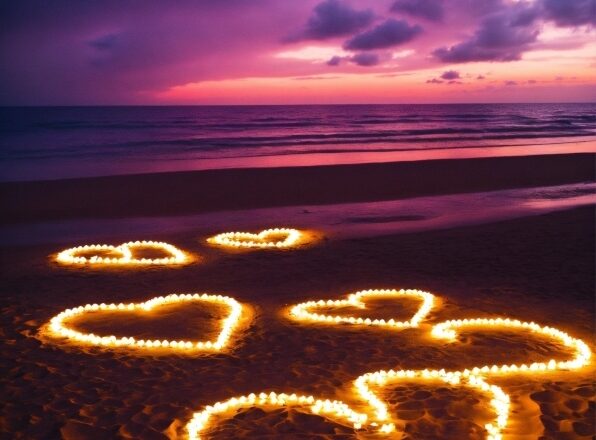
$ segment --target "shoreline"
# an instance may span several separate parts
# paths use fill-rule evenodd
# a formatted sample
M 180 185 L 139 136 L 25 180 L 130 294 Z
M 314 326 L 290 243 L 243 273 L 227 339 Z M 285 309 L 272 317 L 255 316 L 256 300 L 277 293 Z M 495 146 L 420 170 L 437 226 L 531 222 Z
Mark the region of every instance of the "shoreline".
M 194 214 L 235 209 L 382 201 L 423 196 L 465 193 L 593 181 L 595 177 L 594 153 L 460 159 L 303 167 L 222 169 L 197 171 L 111 176 L 44 181 L 0 183 L 0 195 L 6 208 L 0 224 L 30 223 L 48 220 L 65 220 L 79 218 L 113 218 Z

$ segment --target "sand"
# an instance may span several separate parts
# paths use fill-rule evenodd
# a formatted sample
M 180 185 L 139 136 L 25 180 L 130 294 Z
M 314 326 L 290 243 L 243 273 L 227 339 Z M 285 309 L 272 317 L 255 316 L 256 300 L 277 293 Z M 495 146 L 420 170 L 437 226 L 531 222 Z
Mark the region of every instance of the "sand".
M 312 299 L 335 298 L 365 288 L 416 288 L 432 292 L 442 300 L 427 318 L 428 324 L 452 318 L 509 316 L 556 327 L 586 341 L 594 351 L 594 210 L 590 207 L 483 225 L 429 232 L 343 240 L 324 239 L 314 245 L 292 250 L 264 252 L 227 252 L 204 243 L 204 238 L 188 232 L 152 237 L 200 254 L 202 258 L 183 268 L 85 269 L 58 266 L 49 260 L 51 254 L 72 244 L 2 247 L 0 298 L 2 329 L 0 380 L 4 396 L 0 419 L 3 439 L 165 439 L 184 438 L 184 426 L 193 414 L 206 405 L 238 395 L 270 390 L 343 400 L 357 410 L 366 411 L 366 405 L 353 392 L 352 381 L 361 374 L 380 369 L 463 368 L 492 363 L 524 362 L 566 358 L 567 350 L 547 339 L 511 332 L 463 332 L 459 344 L 447 344 L 428 337 L 429 324 L 396 332 L 377 328 L 306 324 L 287 319 L 289 305 Z M 251 307 L 250 319 L 233 335 L 230 349 L 218 354 L 153 354 L 79 346 L 46 338 L 39 330 L 51 317 L 66 308 L 92 302 L 138 302 L 175 292 L 206 292 L 230 295 Z M 579 371 L 505 377 L 492 380 L 512 396 L 512 409 L 505 440 L 554 439 L 588 439 L 594 437 L 595 370 L 592 365 Z M 390 439 L 484 438 L 483 423 L 492 416 L 483 395 L 442 384 L 403 382 L 381 390 L 401 431 Z M 370 439 L 381 438 L 297 408 L 266 410 L 254 407 L 223 418 L 209 430 L 208 438 Z M 109 313 L 73 322 L 77 329 L 173 338 L 213 336 L 222 311 L 214 307 L 168 307 L 149 320 L 132 315 L 124 322 Z M 368 315 L 406 320 L 418 305 L 412 300 L 370 301 Z M 49 218 L 71 215 L 60 210 L 46 213 Z
M 387 200 L 409 197 L 552 185 L 589 181 L 595 181 L 594 153 L 578 154 L 450 160 L 281 168 L 231 169 L 72 179 L 51 181 L 0 183 L 0 198 L 3 202 L 3 214 L 0 218 L 0 224 L 4 224 L 79 218 L 118 218 L 132 216 L 159 216 L 294 205 L 345 203 Z

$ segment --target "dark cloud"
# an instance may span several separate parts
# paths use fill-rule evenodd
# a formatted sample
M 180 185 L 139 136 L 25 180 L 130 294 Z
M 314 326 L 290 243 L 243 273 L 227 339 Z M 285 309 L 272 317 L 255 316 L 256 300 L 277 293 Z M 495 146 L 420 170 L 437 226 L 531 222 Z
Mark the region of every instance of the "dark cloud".
M 118 35 L 114 34 L 109 34 L 99 37 L 88 42 L 89 46 L 102 51 L 113 49 L 116 45 L 118 41 Z
M 538 82 L 537 81 L 533 79 L 531 79 L 527 81 L 529 85 L 530 84 L 534 84 Z
M 541 12 L 539 7 L 535 5 L 533 6 L 520 3 L 516 5 L 511 7 L 511 18 L 510 25 L 513 27 L 525 26 L 529 26 L 535 23 L 540 17 Z
M 569 26 L 592 25 L 596 24 L 596 0 L 538 0 L 534 2 L 525 2 L 505 3 L 499 0 L 484 0 L 486 14 L 475 33 L 469 39 L 449 47 L 442 47 L 433 51 L 433 55 L 443 62 L 456 63 L 478 61 L 512 61 L 521 59 L 522 54 L 531 48 L 532 43 L 536 42 L 541 23 L 552 21 L 558 26 Z
M 481 75 L 478 75 L 476 79 L 478 80 L 482 80 L 485 79 L 485 76 Z
M 351 57 L 350 56 L 350 61 L 360 66 L 373 66 L 379 64 L 380 60 L 379 56 L 374 53 L 365 52 L 361 52 L 363 53 L 358 53 Z
M 330 66 L 337 66 L 341 63 L 342 59 L 342 57 L 338 56 L 333 56 L 332 58 L 328 60 L 326 64 Z
M 596 25 L 596 0 L 542 0 L 542 6 L 545 19 L 554 21 L 557 26 L 576 26 L 588 24 Z
M 445 81 L 440 80 L 436 78 L 434 78 L 427 80 L 426 83 L 433 84 L 441 84 Z
M 448 70 L 450 71 L 445 71 L 441 76 L 442 79 L 447 80 L 452 80 L 459 79 L 460 77 L 460 75 L 458 71 L 452 70 Z
M 518 7 L 513 7 L 503 12 L 491 15 L 483 20 L 473 36 L 467 40 L 450 47 L 442 47 L 435 50 L 432 54 L 443 62 L 456 63 L 479 61 L 510 61 L 519 60 L 523 52 L 529 49 L 530 44 L 536 41 L 539 32 L 537 27 L 533 23 L 528 25 L 520 25 L 520 23 L 527 22 L 531 14 L 525 6 L 518 3 Z
M 392 47 L 410 41 L 423 31 L 419 25 L 410 26 L 407 22 L 402 20 L 388 19 L 372 29 L 359 34 L 349 40 L 344 44 L 344 48 L 350 50 L 368 50 Z
M 454 80 L 450 81 L 449 80 L 447 84 L 452 85 L 464 84 L 462 83 L 464 82 Z
M 396 0 L 391 7 L 391 12 L 404 13 L 414 17 L 422 18 L 430 21 L 437 22 L 443 21 L 444 13 L 443 4 L 442 0 Z
M 517 82 L 516 81 L 508 80 L 506 82 L 505 80 L 505 85 L 508 86 L 516 86 L 517 84 Z
M 317 5 L 314 9 L 303 30 L 296 35 L 288 37 L 285 41 L 292 42 L 306 40 L 323 40 L 335 37 L 348 35 L 357 31 L 369 25 L 374 20 L 374 14 L 371 9 L 361 10 L 356 10 L 338 0 L 325 0 Z

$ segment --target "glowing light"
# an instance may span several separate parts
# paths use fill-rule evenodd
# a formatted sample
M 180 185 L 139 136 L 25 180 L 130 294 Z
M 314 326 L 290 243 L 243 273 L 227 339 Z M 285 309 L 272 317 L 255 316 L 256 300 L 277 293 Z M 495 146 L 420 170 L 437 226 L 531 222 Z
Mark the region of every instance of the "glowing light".
M 494 421 L 485 425 L 487 432 L 487 440 L 502 440 L 502 430 L 507 426 L 510 404 L 510 398 L 500 387 L 486 382 L 486 376 L 577 369 L 589 364 L 592 352 L 583 341 L 555 328 L 508 318 L 498 318 L 492 319 L 477 318 L 446 321 L 432 326 L 431 335 L 436 338 L 455 340 L 458 330 L 464 327 L 476 327 L 492 329 L 508 329 L 525 330 L 555 339 L 575 351 L 572 360 L 558 361 L 551 359 L 547 362 L 536 362 L 525 364 L 486 365 L 458 371 L 434 370 L 383 370 L 359 376 L 354 383 L 357 392 L 372 408 L 374 414 L 369 415 L 369 426 L 379 426 L 379 433 L 389 433 L 395 430 L 395 425 L 389 416 L 387 405 L 370 389 L 369 384 L 384 385 L 391 380 L 441 380 L 452 385 L 459 385 L 477 389 L 491 396 L 490 404 L 495 413 Z M 400 328 L 417 327 L 430 311 L 434 303 L 434 297 L 431 293 L 415 290 L 365 290 L 348 295 L 347 299 L 310 301 L 293 306 L 290 310 L 290 317 L 301 320 L 338 324 L 342 323 Z M 325 307 L 341 307 L 350 306 L 360 308 L 367 308 L 361 300 L 366 297 L 385 296 L 408 296 L 422 298 L 423 303 L 417 313 L 408 321 L 400 322 L 349 316 L 335 316 L 316 313 L 313 309 Z
M 466 327 L 476 327 L 494 329 L 518 329 L 527 330 L 533 333 L 556 339 L 566 347 L 575 350 L 575 355 L 572 360 L 556 362 L 553 358 L 547 362 L 537 362 L 519 365 L 511 364 L 476 367 L 471 370 L 471 374 L 504 374 L 511 373 L 577 369 L 588 364 L 591 357 L 591 350 L 582 340 L 572 337 L 567 333 L 552 327 L 542 326 L 533 322 L 524 322 L 516 319 L 502 318 L 476 318 L 474 319 L 460 319 L 447 321 L 434 325 L 431 331 L 432 336 L 442 339 L 455 340 L 457 335 L 456 330 Z
M 369 384 L 383 386 L 390 382 L 401 380 L 439 380 L 454 386 L 464 386 L 476 389 L 491 396 L 490 403 L 496 415 L 494 421 L 484 426 L 488 433 L 487 440 L 502 440 L 501 432 L 507 424 L 510 402 L 509 396 L 499 387 L 488 383 L 480 376 L 469 374 L 465 375 L 461 372 L 448 372 L 444 370 L 426 370 L 382 370 L 371 373 L 367 373 L 357 378 L 354 384 L 359 395 L 374 409 L 375 417 L 382 424 L 379 431 L 383 433 L 389 433 L 395 431 L 395 425 L 389 416 L 387 405 L 370 389 Z
M 78 343 L 114 348 L 115 347 L 124 347 L 142 349 L 163 349 L 181 351 L 220 351 L 226 346 L 234 329 L 238 324 L 241 317 L 243 308 L 241 304 L 233 298 L 227 296 L 195 293 L 196 294 L 174 294 L 153 298 L 143 303 L 117 304 L 88 304 L 63 311 L 51 319 L 48 326 L 49 333 L 55 337 L 64 337 Z M 131 337 L 101 336 L 79 332 L 69 327 L 65 322 L 69 319 L 89 313 L 100 311 L 150 312 L 162 305 L 198 301 L 215 303 L 227 305 L 230 311 L 227 317 L 222 320 L 221 330 L 217 338 L 213 341 L 165 340 L 147 340 Z
M 277 393 L 273 391 L 269 393 L 262 392 L 258 394 L 253 393 L 243 396 L 233 397 L 225 401 L 206 406 L 202 411 L 194 413 L 192 418 L 186 426 L 189 439 L 194 440 L 199 440 L 201 433 L 208 427 L 210 420 L 214 415 L 224 413 L 232 409 L 243 407 L 255 407 L 253 406 L 270 407 L 307 406 L 313 414 L 324 414 L 341 421 L 350 422 L 355 429 L 360 429 L 365 422 L 366 424 L 367 416 L 356 412 L 343 402 L 335 400 L 326 400 L 316 399 L 312 396 L 308 396 L 293 394 Z
M 136 241 L 121 244 L 117 246 L 95 244 L 75 247 L 61 251 L 56 257 L 56 261 L 62 264 L 79 264 L 102 265 L 164 265 L 183 264 L 190 261 L 189 255 L 170 244 L 162 242 L 150 241 Z M 134 258 L 133 250 L 137 248 L 148 248 L 165 252 L 171 256 L 160 258 Z M 98 255 L 87 257 L 80 255 L 83 253 L 87 254 L 92 252 L 110 252 L 121 256 L 118 257 L 102 257 Z
M 418 290 L 405 289 L 395 290 L 371 289 L 349 294 L 346 299 L 309 301 L 293 306 L 290 311 L 290 316 L 298 320 L 320 322 L 324 322 L 336 324 L 343 323 L 360 325 L 390 327 L 391 328 L 405 328 L 418 327 L 420 322 L 426 317 L 432 308 L 434 303 L 434 296 L 430 293 Z M 364 317 L 344 316 L 336 315 L 336 316 L 317 313 L 311 310 L 324 307 L 355 307 L 361 309 L 365 309 L 366 305 L 361 299 L 373 297 L 387 297 L 414 297 L 422 300 L 422 304 L 414 316 L 409 321 L 397 321 L 393 319 L 373 319 Z
M 208 242 L 224 246 L 240 248 L 259 248 L 263 249 L 272 248 L 287 248 L 296 245 L 303 235 L 301 231 L 295 229 L 283 228 L 275 228 L 261 231 L 256 234 L 244 232 L 232 232 L 222 233 L 212 237 L 208 238 Z M 270 237 L 284 236 L 283 240 L 271 241 Z
M 589 348 L 583 341 L 572 337 L 566 333 L 554 328 L 507 318 L 499 318 L 493 319 L 478 318 L 447 321 L 434 325 L 430 333 L 437 338 L 453 340 L 458 336 L 455 330 L 464 327 L 475 327 L 501 329 L 526 329 L 531 332 L 553 338 L 561 342 L 565 346 L 574 350 L 575 354 L 573 360 L 556 362 L 553 358 L 547 362 L 536 362 L 529 364 L 496 365 L 470 368 L 460 371 L 430 370 L 382 370 L 372 373 L 366 373 L 355 380 L 355 387 L 358 393 L 374 410 L 376 419 L 382 423 L 380 432 L 391 432 L 396 428 L 389 418 L 387 405 L 370 389 L 369 384 L 384 385 L 391 380 L 407 380 L 422 379 L 441 380 L 452 385 L 460 385 L 475 388 L 492 396 L 490 403 L 496 415 L 495 420 L 491 423 L 484 425 L 487 432 L 487 440 L 502 440 L 502 430 L 507 426 L 510 403 L 509 397 L 500 387 L 485 382 L 485 376 L 560 370 L 568 370 L 580 368 L 588 364 L 592 353 Z

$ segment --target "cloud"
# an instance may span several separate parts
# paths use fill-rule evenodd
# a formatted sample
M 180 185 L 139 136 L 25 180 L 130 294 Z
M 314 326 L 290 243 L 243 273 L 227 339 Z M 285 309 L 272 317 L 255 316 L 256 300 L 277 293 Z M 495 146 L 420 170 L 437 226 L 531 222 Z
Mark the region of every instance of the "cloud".
M 537 83 L 537 81 L 533 79 L 531 79 L 526 82 L 529 84 L 533 84 Z
M 105 51 L 113 49 L 116 45 L 118 41 L 118 35 L 114 34 L 107 34 L 100 37 L 94 39 L 88 42 L 88 45 L 96 49 L 100 50 Z
M 373 66 L 379 64 L 380 60 L 379 56 L 377 54 L 366 52 L 361 52 L 363 53 L 358 53 L 351 57 L 350 61 L 360 66 Z
M 443 20 L 444 12 L 442 0 L 398 0 L 393 3 L 390 9 L 391 12 L 404 13 L 414 17 L 421 18 L 435 22 L 439 22 Z
M 517 84 L 517 82 L 516 81 L 508 80 L 504 82 L 506 86 L 516 86 Z
M 478 75 L 476 79 L 478 80 L 482 80 L 485 79 L 485 76 L 481 75 Z
M 342 57 L 338 56 L 334 56 L 328 60 L 326 64 L 330 66 L 337 66 L 341 63 L 342 59 Z
M 344 61 L 350 62 L 357 65 L 366 67 L 378 65 L 380 63 L 381 59 L 379 55 L 375 53 L 369 52 L 361 52 L 351 56 L 334 56 L 325 63 L 330 66 L 336 66 L 340 65 Z
M 448 70 L 450 71 L 445 71 L 440 77 L 443 79 L 448 80 L 452 80 L 459 79 L 460 77 L 460 75 L 458 71 L 452 70 Z
M 462 78 L 459 72 L 454 70 L 449 70 L 442 73 L 439 78 L 433 78 L 426 81 L 426 83 L 433 84 L 441 84 L 445 83 L 449 85 L 462 84 L 464 83 L 458 80 Z
M 316 5 L 303 30 L 296 35 L 291 36 L 286 39 L 287 42 L 294 42 L 304 40 L 322 40 L 351 34 L 371 24 L 374 18 L 374 14 L 372 10 L 368 9 L 364 10 L 356 10 L 338 0 L 326 0 Z
M 486 14 L 474 34 L 468 39 L 449 47 L 440 47 L 433 51 L 433 55 L 441 61 L 449 63 L 458 63 L 478 61 L 511 61 L 520 60 L 523 53 L 531 49 L 540 32 L 540 25 L 545 22 L 551 21 L 560 27 L 573 27 L 583 25 L 596 25 L 596 0 L 537 0 L 533 2 L 523 1 L 511 3 L 506 3 L 499 0 L 484 0 Z
M 554 21 L 557 26 L 576 26 L 590 24 L 596 24 L 596 0 L 542 0 L 542 6 L 545 19 Z
M 473 36 L 466 40 L 450 47 L 442 47 L 433 51 L 433 55 L 441 61 L 449 63 L 460 63 L 478 61 L 512 61 L 521 59 L 522 53 L 530 48 L 531 43 L 536 41 L 539 31 L 534 24 L 534 19 L 530 20 L 532 13 L 525 4 L 516 6 L 496 14 L 492 14 L 483 20 Z
M 359 34 L 350 39 L 344 44 L 344 48 L 348 50 L 368 50 L 392 47 L 410 41 L 422 32 L 422 28 L 418 25 L 410 26 L 407 22 L 402 20 L 388 19 L 374 28 Z

